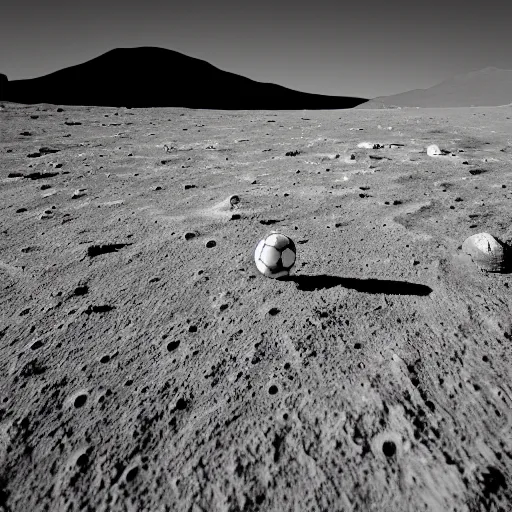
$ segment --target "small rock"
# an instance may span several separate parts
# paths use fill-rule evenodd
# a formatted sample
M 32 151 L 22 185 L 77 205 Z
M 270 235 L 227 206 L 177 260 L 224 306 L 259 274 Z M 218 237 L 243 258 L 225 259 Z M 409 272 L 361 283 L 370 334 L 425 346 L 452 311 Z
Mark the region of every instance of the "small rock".
M 427 149 L 427 155 L 432 157 L 435 156 L 439 156 L 443 154 L 438 146 L 434 144 L 430 145 L 429 145 Z
M 238 195 L 232 195 L 229 200 L 231 209 L 235 208 L 239 205 L 240 201 L 240 199 Z
M 72 199 L 76 199 L 81 197 L 85 195 L 83 192 L 86 190 L 84 189 L 76 189 L 73 194 L 72 197 Z

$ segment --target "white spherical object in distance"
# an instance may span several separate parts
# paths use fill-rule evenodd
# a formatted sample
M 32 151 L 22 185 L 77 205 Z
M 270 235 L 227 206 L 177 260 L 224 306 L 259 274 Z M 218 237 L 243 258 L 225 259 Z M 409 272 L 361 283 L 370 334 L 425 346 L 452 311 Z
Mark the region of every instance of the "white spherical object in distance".
M 442 155 L 442 153 L 440 149 L 437 145 L 433 144 L 427 147 L 427 155 L 430 156 L 438 156 Z
M 292 239 L 285 235 L 276 232 L 272 232 L 259 242 L 255 250 L 254 258 L 257 269 L 265 276 L 275 279 L 289 275 L 291 268 L 294 266 L 296 258 L 296 248 Z

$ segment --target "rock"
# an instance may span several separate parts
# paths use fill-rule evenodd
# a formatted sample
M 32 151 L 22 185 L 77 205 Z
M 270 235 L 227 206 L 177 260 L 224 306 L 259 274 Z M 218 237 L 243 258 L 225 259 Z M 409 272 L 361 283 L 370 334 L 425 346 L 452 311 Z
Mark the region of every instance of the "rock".
M 229 200 L 231 209 L 236 208 L 237 208 L 240 202 L 240 199 L 238 195 L 232 195 Z
M 504 272 L 508 266 L 507 256 L 509 256 L 509 248 L 499 240 L 487 233 L 478 233 L 467 238 L 462 245 L 462 251 L 470 256 L 475 264 L 481 269 L 488 272 Z
M 358 148 L 371 149 L 378 149 L 382 147 L 380 144 L 368 142 L 362 142 L 357 145 Z
M 2 101 L 6 100 L 7 96 L 8 79 L 6 75 L 0 73 L 0 101 Z
M 438 156 L 442 155 L 442 153 L 440 149 L 437 145 L 433 144 L 427 147 L 427 155 L 432 157 L 433 156 Z
M 76 199 L 81 197 L 84 196 L 85 189 L 80 188 L 75 190 L 72 196 L 72 199 Z

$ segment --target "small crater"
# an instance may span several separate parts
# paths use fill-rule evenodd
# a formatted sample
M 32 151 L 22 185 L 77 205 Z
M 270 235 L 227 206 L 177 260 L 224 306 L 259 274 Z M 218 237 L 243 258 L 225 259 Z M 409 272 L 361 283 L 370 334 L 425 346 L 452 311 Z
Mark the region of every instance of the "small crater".
M 278 393 L 278 389 L 276 385 L 271 385 L 268 391 L 270 395 L 274 395 Z
M 35 342 L 30 345 L 31 350 L 36 350 L 42 347 L 43 346 L 43 342 L 42 344 L 41 340 L 36 340 Z
M 179 398 L 176 404 L 176 409 L 179 410 L 185 410 L 188 406 L 188 402 L 186 399 L 182 398 Z
M 206 242 L 205 246 L 208 248 L 212 248 L 216 246 L 216 242 L 214 240 L 210 240 Z
M 125 478 L 126 482 L 130 482 L 134 480 L 138 474 L 139 470 L 138 466 L 135 466 L 127 472 Z
M 86 404 L 87 400 L 87 395 L 85 394 L 81 394 L 77 396 L 74 401 L 73 404 L 75 408 L 80 408 L 84 406 Z
M 392 441 L 385 441 L 382 446 L 382 451 L 385 456 L 389 458 L 394 456 L 396 452 L 396 446 L 394 442 Z
M 73 292 L 73 295 L 77 296 L 81 296 L 87 294 L 89 290 L 87 285 L 83 285 L 75 288 Z
M 81 454 L 77 459 L 76 463 L 78 467 L 82 470 L 83 470 L 88 466 L 89 460 L 88 455 L 84 453 L 85 454 Z
M 167 345 L 167 349 L 169 352 L 173 352 L 174 351 L 179 347 L 180 343 L 180 342 L 178 339 L 177 341 L 173 341 L 168 343 Z

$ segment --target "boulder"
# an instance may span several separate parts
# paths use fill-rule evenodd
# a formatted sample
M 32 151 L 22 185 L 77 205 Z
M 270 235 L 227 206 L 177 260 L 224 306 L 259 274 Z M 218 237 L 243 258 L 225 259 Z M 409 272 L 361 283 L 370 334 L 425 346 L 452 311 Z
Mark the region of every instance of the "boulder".
M 470 256 L 475 264 L 482 270 L 489 272 L 505 272 L 509 266 L 510 248 L 498 239 L 488 233 L 478 233 L 467 238 L 462 245 L 462 251 Z

